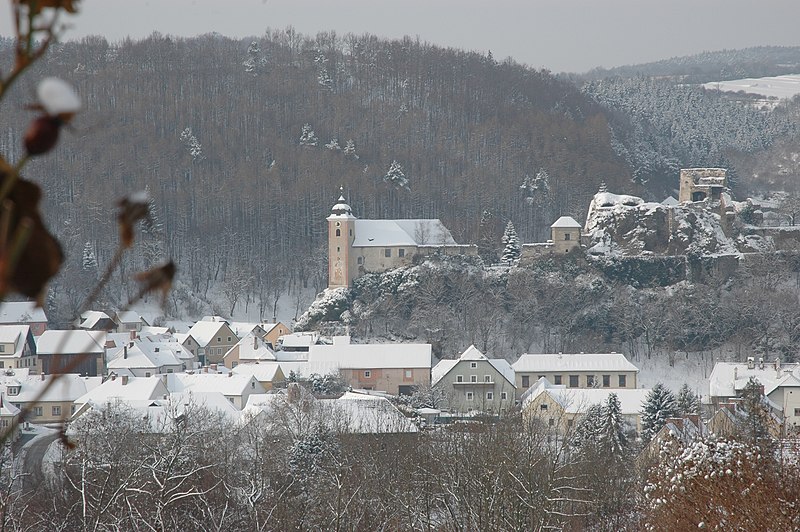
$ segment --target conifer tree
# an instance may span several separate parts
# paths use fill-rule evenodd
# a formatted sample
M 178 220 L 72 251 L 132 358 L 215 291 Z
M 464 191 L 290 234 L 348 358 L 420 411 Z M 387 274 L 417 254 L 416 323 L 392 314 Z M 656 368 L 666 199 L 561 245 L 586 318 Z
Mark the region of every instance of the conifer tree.
M 598 436 L 598 443 L 605 456 L 616 461 L 621 461 L 628 446 L 628 442 L 625 432 L 625 423 L 622 417 L 620 401 L 616 393 L 610 393 L 602 408 L 600 428 Z
M 98 265 L 94 249 L 91 243 L 87 241 L 84 246 L 82 260 L 82 269 L 86 272 L 94 274 L 97 273 Z
M 388 183 L 398 189 L 402 188 L 409 189 L 408 184 L 409 182 L 405 175 L 401 166 L 395 159 L 391 164 L 387 173 L 383 178 L 384 182 Z
M 482 213 L 478 231 L 477 252 L 481 259 L 487 264 L 494 264 L 498 261 L 497 250 L 497 235 L 495 231 L 495 220 L 494 216 L 488 209 L 484 209 Z
M 512 222 L 510 220 L 506 227 L 502 240 L 504 247 L 500 262 L 505 265 L 511 266 L 515 266 L 518 262 L 521 256 L 521 248 L 518 236 Z
M 355 159 L 359 159 L 359 157 L 356 153 L 356 148 L 353 139 L 348 139 L 344 148 L 343 151 L 346 156 L 351 156 Z
M 683 416 L 696 414 L 700 414 L 700 400 L 697 394 L 696 394 L 689 388 L 688 384 L 684 383 L 679 390 L 676 401 L 676 405 L 678 414 Z
M 642 438 L 644 442 L 649 442 L 652 438 L 663 426 L 668 418 L 676 416 L 678 414 L 674 393 L 659 382 L 652 389 L 645 399 L 642 410 Z
M 584 456 L 592 456 L 596 453 L 597 449 L 598 438 L 601 431 L 601 424 L 604 418 L 603 405 L 598 403 L 589 407 L 578 423 L 572 436 L 572 445 Z
M 318 142 L 318 139 L 310 124 L 307 123 L 302 126 L 301 133 L 300 142 L 299 140 L 300 145 L 309 146 L 317 146 Z
M 266 61 L 261 57 L 261 53 L 259 45 L 257 41 L 252 41 L 249 46 L 247 52 L 247 57 L 243 64 L 245 71 L 255 77 L 258 75 Z

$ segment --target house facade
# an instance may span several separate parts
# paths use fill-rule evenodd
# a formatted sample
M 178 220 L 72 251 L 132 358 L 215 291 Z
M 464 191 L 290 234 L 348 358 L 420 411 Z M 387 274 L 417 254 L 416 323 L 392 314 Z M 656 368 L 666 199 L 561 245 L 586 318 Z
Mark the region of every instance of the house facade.
M 474 346 L 470 346 L 457 360 L 442 360 L 432 369 L 431 385 L 445 396 L 451 412 L 465 414 L 475 412 L 498 414 L 508 410 L 515 405 L 514 371 L 505 359 L 489 359 Z
M 239 339 L 224 319 L 213 316 L 197 322 L 188 332 L 187 336 L 182 343 L 186 348 L 196 356 L 202 365 L 214 363 L 221 364 L 226 353 L 239 342 Z
M 37 339 L 37 350 L 38 372 L 46 374 L 59 373 L 78 373 L 88 376 L 104 375 L 104 366 L 105 346 L 107 333 L 103 331 L 73 330 L 48 330 Z
M 354 279 L 368 272 L 380 272 L 399 267 L 411 265 L 414 255 L 426 255 L 436 252 L 441 253 L 477 255 L 477 247 L 470 245 L 460 245 L 456 243 L 448 229 L 437 219 L 377 220 L 359 220 L 353 214 L 351 208 L 341 195 L 327 219 L 328 227 L 329 288 L 350 287 Z
M 568 388 L 590 388 L 633 389 L 637 388 L 637 377 L 639 369 L 619 353 L 596 354 L 560 354 L 524 354 L 512 365 L 515 375 L 517 391 L 520 396 L 541 378 L 545 378 L 554 385 L 563 385 Z
M 0 369 L 14 368 L 12 369 L 28 368 L 31 373 L 37 373 L 36 343 L 29 325 L 0 325 Z

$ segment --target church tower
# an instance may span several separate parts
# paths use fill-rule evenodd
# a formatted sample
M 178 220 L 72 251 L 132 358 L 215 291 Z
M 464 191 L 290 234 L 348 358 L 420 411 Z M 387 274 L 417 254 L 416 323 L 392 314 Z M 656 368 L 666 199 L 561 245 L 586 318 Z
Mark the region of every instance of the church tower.
M 338 200 L 337 204 L 332 207 L 331 214 L 327 219 L 328 223 L 328 246 L 329 288 L 349 287 L 352 281 L 354 268 L 351 262 L 351 247 L 354 240 L 355 222 L 356 218 L 352 213 L 352 209 L 345 201 L 342 194 Z

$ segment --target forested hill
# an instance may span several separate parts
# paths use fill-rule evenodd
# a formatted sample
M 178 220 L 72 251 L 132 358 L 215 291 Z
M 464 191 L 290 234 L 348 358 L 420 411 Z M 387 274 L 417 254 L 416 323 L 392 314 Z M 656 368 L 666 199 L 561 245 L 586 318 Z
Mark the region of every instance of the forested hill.
M 72 254 L 66 274 L 82 275 L 80 249 L 92 247 L 102 268 L 114 246 L 113 201 L 126 192 L 149 187 L 163 232 L 134 262 L 145 262 L 163 248 L 180 262 L 183 281 L 202 292 L 209 277 L 224 280 L 234 273 L 284 283 L 286 274 L 305 282 L 324 270 L 325 218 L 342 185 L 358 217 L 441 217 L 461 242 L 474 241 L 483 210 L 488 209 L 500 220 L 512 220 L 524 240 L 545 238 L 548 225 L 562 213 L 582 217 L 591 196 L 603 181 L 613 190 L 637 193 L 624 159 L 614 154 L 604 110 L 573 85 L 548 74 L 478 54 L 440 48 L 413 40 L 387 41 L 368 36 L 319 35 L 312 40 L 286 29 L 252 40 L 231 40 L 213 34 L 185 40 L 162 36 L 112 45 L 97 37 L 56 46 L 2 108 L 0 147 L 17 159 L 35 81 L 46 74 L 62 77 L 75 85 L 86 107 L 55 153 L 27 165 L 26 175 L 45 184 L 45 214 Z M 406 180 L 384 180 L 392 161 L 398 162 Z M 10 57 L 6 40 L 4 61 Z

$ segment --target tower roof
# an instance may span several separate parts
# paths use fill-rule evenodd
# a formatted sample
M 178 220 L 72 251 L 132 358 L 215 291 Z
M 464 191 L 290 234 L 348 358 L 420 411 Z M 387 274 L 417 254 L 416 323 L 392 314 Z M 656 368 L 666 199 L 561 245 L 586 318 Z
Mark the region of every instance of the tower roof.
M 352 213 L 352 208 L 347 204 L 343 194 L 339 196 L 336 204 L 331 208 L 331 214 L 328 219 L 334 218 L 355 218 Z M 340 187 L 340 193 L 342 190 Z

